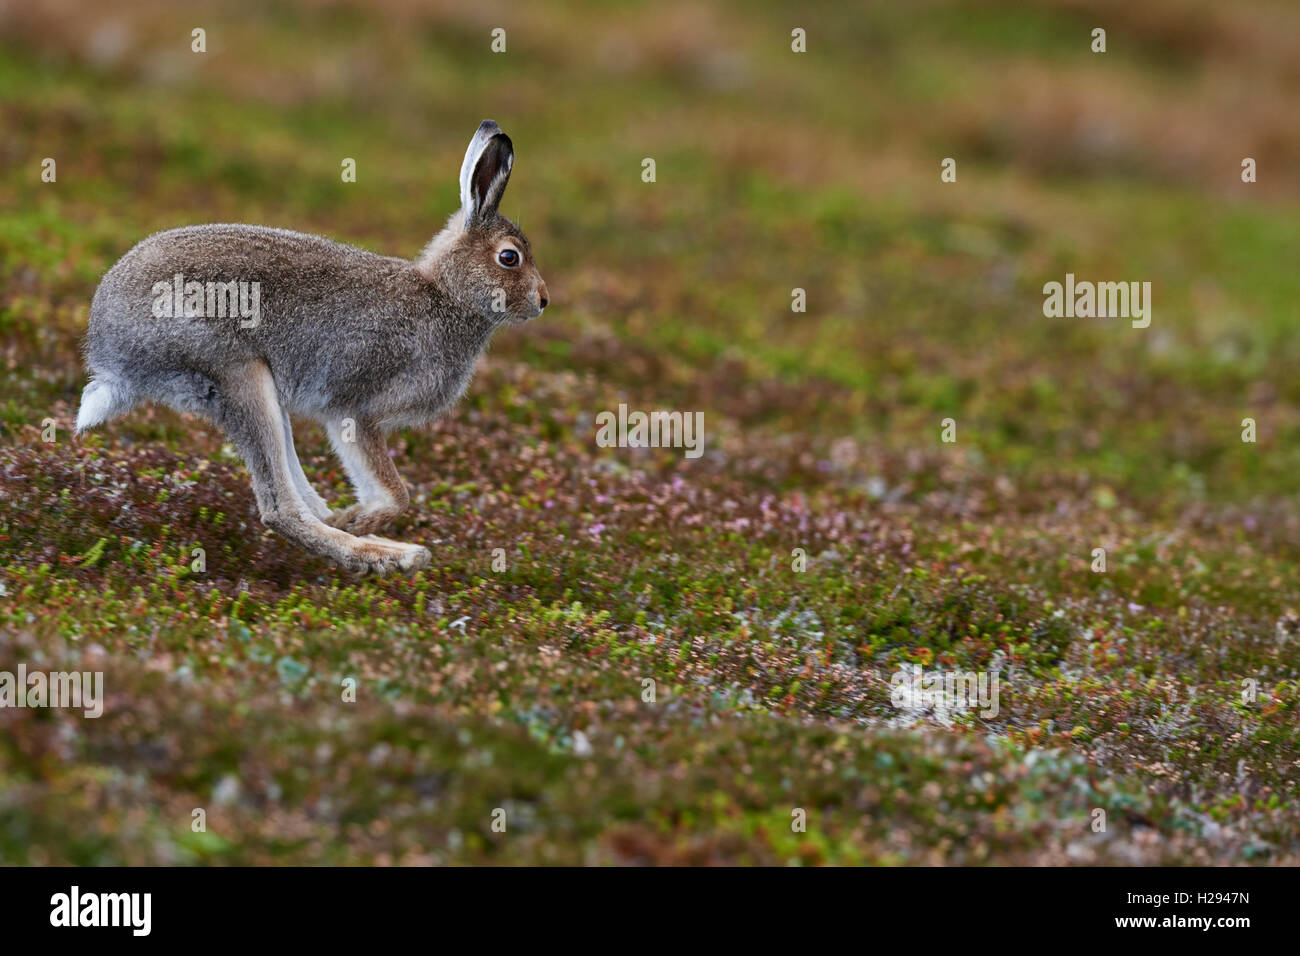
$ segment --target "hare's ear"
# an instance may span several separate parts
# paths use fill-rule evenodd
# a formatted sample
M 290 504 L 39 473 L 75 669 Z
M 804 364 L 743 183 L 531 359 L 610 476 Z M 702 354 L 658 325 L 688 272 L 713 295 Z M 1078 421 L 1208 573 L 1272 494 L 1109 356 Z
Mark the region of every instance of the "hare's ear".
M 495 214 L 509 179 L 513 163 L 513 147 L 510 139 L 493 120 L 484 120 L 467 148 L 460 175 L 460 189 L 464 223 L 467 227 L 473 220 Z

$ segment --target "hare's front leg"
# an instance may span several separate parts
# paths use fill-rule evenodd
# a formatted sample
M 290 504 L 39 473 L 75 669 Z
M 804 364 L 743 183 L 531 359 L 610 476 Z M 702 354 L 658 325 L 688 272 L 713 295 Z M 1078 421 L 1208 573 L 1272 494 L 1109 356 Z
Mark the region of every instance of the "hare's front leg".
M 326 520 L 331 526 L 358 535 L 371 534 L 387 526 L 404 512 L 409 504 L 409 493 L 388 454 L 382 433 L 373 423 L 355 422 L 348 428 L 342 418 L 326 422 L 326 430 L 335 451 L 356 493 L 359 503 L 332 513 Z
M 359 538 L 329 526 L 314 515 L 296 486 L 289 462 L 290 453 L 285 435 L 282 411 L 270 371 L 262 362 L 253 362 L 227 372 L 219 384 L 216 419 L 244 457 L 250 473 L 262 520 L 276 532 L 308 551 L 330 559 L 352 570 L 381 572 L 418 569 L 428 564 L 431 556 L 426 548 L 373 537 Z

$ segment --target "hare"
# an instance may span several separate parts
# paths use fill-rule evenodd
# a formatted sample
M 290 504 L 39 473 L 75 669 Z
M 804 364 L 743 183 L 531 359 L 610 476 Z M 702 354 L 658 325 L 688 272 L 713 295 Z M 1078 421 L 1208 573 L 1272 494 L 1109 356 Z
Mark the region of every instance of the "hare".
M 496 123 L 486 119 L 471 139 L 460 173 L 461 207 L 414 261 L 388 257 L 312 235 L 261 226 L 217 224 L 180 228 L 155 234 L 136 245 L 107 272 L 93 297 L 84 352 L 92 378 L 83 393 L 76 424 L 78 434 L 149 400 L 205 417 L 224 430 L 247 464 L 261 518 L 270 528 L 306 550 L 354 571 L 412 571 L 429 564 L 429 550 L 374 535 L 407 509 L 410 497 L 385 448 L 385 434 L 395 427 L 425 423 L 445 413 L 465 392 L 477 361 L 497 327 L 539 316 L 548 303 L 548 290 L 533 261 L 530 245 L 518 226 L 497 212 L 514 164 L 512 142 Z M 291 414 L 321 422 L 356 492 L 358 504 L 333 512 L 307 481 L 293 447 Z

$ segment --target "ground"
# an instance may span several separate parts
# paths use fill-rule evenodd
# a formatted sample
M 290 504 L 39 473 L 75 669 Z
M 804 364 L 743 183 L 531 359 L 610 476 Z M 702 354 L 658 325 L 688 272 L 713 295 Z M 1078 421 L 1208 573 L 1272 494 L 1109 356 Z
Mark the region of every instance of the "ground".
M 0 668 L 103 671 L 105 712 L 0 708 L 0 861 L 11 863 L 552 863 L 955 864 L 1300 862 L 1300 578 L 1300 391 L 1297 85 L 1298 9 L 1281 3 L 1077 2 L 474 4 L 284 2 L 186 13 L 127 1 L 8 6 L 0 18 Z M 553 302 L 543 318 L 498 335 L 464 401 L 442 422 L 391 436 L 414 505 L 392 534 L 432 549 L 432 567 L 411 577 L 356 578 L 297 551 L 260 524 L 244 466 L 211 425 L 148 407 L 80 439 L 70 433 L 85 375 L 78 351 L 96 281 L 140 237 L 176 225 L 239 220 L 317 232 L 388 254 L 414 256 L 457 204 L 457 172 L 468 135 L 489 115 L 514 137 L 517 165 L 502 209 L 528 232 Z M 999 675 L 997 715 L 902 712 L 891 703 L 891 675 L 908 665 Z M 704 412 L 706 452 L 598 447 L 595 415 L 618 406 Z M 1042 286 L 1065 277 L 1152 282 L 1153 322 L 1044 317 Z M 301 421 L 297 440 L 306 471 L 331 501 L 352 500 L 321 430 Z M 1257 160 L 1258 182 L 1242 183 L 1242 158 Z M 1107 52 L 1091 52 L 1093 28 L 1107 29 Z

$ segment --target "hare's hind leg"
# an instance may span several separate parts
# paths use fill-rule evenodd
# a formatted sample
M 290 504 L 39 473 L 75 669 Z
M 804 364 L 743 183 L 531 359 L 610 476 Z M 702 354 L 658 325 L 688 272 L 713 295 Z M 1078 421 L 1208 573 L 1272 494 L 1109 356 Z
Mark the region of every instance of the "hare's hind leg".
M 357 504 L 333 513 L 327 520 L 328 524 L 354 534 L 370 534 L 387 526 L 409 507 L 409 493 L 388 454 L 381 431 L 371 423 L 357 422 L 354 428 L 345 428 L 342 418 L 327 422 L 326 429 L 332 444 L 357 494 Z
M 294 486 L 310 511 L 319 519 L 327 520 L 331 513 L 327 502 L 317 493 L 304 473 L 296 453 L 290 417 L 287 411 L 282 410 L 281 414 L 286 452 L 287 463 Z
M 289 464 L 281 410 L 270 370 L 261 362 L 252 362 L 226 374 L 220 384 L 216 418 L 242 454 L 249 469 L 262 520 L 275 531 L 310 552 L 328 558 L 350 569 L 378 571 L 411 570 L 427 565 L 431 556 L 425 548 L 374 538 L 359 538 L 328 526 L 313 514 L 295 485 Z

